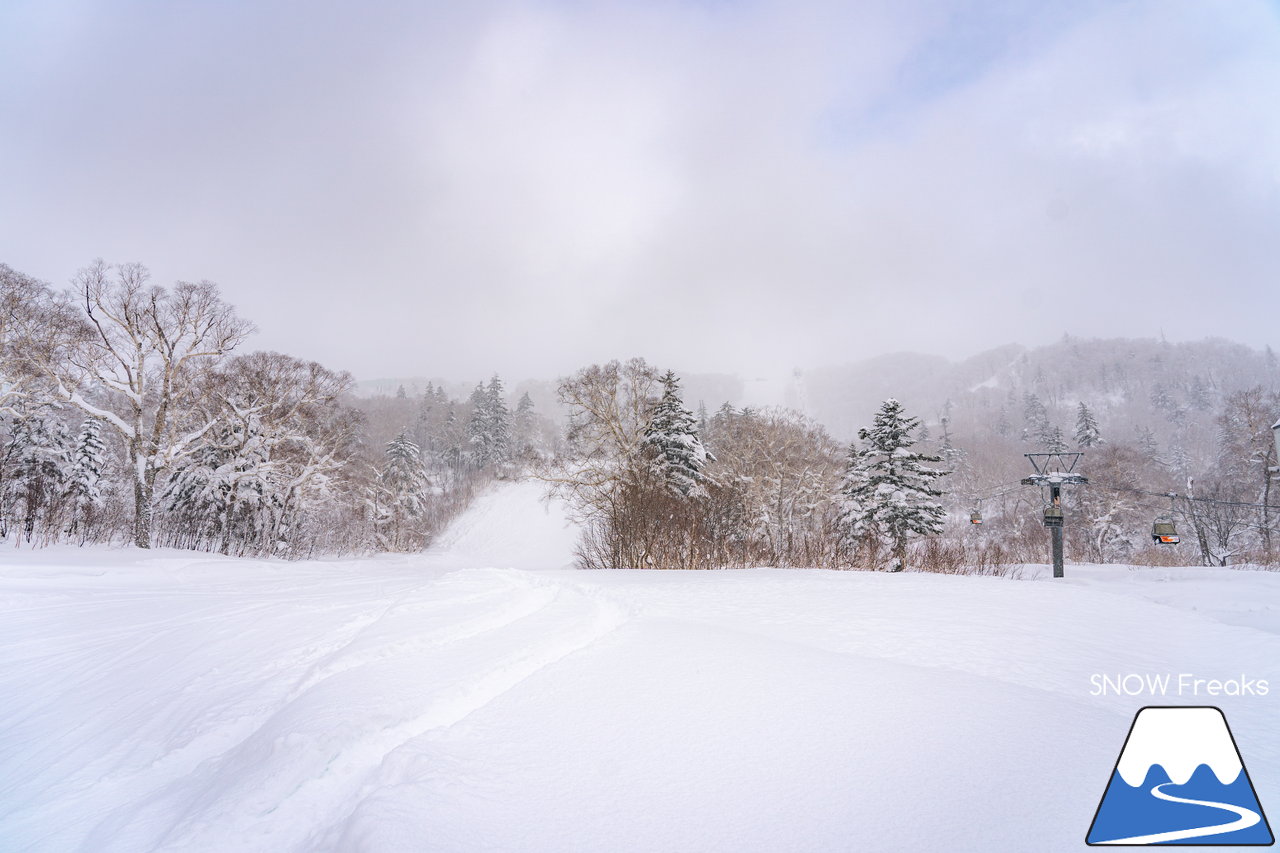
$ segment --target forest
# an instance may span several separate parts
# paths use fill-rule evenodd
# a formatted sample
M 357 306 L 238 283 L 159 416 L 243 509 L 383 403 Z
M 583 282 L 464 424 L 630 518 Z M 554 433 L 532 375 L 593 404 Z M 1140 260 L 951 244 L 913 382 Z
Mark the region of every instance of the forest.
M 337 554 L 422 550 L 492 479 L 538 478 L 566 499 L 582 525 L 578 562 L 585 568 L 817 567 L 1016 574 L 1020 564 L 1046 562 L 1045 495 L 1020 481 L 1031 472 L 1025 453 L 1080 453 L 1089 484 L 1071 487 L 1065 496 L 1067 559 L 1081 562 L 1138 564 L 1277 565 L 1274 423 L 1280 411 L 1276 357 L 1223 341 L 1063 340 L 1040 348 L 1000 347 L 957 364 L 906 354 L 793 374 L 782 404 L 752 406 L 736 378 L 676 373 L 636 358 L 589 365 L 553 384 L 528 382 L 509 390 L 496 373 L 462 393 L 444 379 L 363 394 L 348 373 L 278 352 L 245 351 L 254 328 L 208 281 L 155 286 L 142 265 L 93 262 L 63 291 L 0 264 L 0 539 L 18 545 L 112 543 L 294 559 Z M 1174 525 L 1181 542 L 1158 541 L 1156 525 Z

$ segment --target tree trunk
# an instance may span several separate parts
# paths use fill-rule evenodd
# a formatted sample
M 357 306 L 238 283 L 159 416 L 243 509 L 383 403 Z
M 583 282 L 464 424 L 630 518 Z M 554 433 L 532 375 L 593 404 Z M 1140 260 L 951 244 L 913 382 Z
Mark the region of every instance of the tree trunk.
M 1261 535 L 1263 542 L 1265 563 L 1271 564 L 1273 552 L 1272 535 L 1270 525 L 1270 500 L 1272 489 L 1272 476 L 1269 465 L 1263 470 L 1264 484 L 1261 514 L 1262 518 Z M 1263 458 L 1265 464 L 1274 460 L 1268 456 Z
M 905 536 L 896 536 L 892 553 L 893 557 L 890 569 L 891 572 L 900 572 L 905 569 L 906 561 L 906 541 Z
M 136 547 L 146 549 L 152 547 L 152 525 L 154 484 L 157 473 L 153 466 L 147 464 L 143 447 L 135 444 L 133 451 L 135 498 L 134 539 Z
M 151 491 L 144 479 L 135 477 L 135 501 L 134 540 L 136 547 L 146 549 L 151 548 Z

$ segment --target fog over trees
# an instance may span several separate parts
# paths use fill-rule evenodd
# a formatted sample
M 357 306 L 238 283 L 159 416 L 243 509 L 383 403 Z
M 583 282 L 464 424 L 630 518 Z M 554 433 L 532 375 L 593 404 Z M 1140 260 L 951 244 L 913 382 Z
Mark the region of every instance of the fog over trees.
M 496 373 L 474 384 L 402 380 L 386 393 L 360 393 L 349 374 L 281 353 L 247 350 L 253 329 L 211 282 L 154 285 L 143 265 L 93 262 L 62 290 L 0 266 L 0 537 L 16 545 L 109 542 L 296 558 L 332 553 L 421 550 L 493 478 L 537 477 L 567 499 L 584 526 L 578 556 L 582 567 L 701 568 L 772 566 L 1015 572 L 1014 565 L 1045 560 L 1044 495 L 1019 481 L 1030 472 L 1024 453 L 1082 451 L 1089 482 L 1066 493 L 1068 558 L 1101 563 L 1277 563 L 1273 424 L 1280 415 L 1280 370 L 1275 354 L 1217 340 L 1178 344 L 1149 340 L 1062 340 L 1033 349 L 1007 345 L 956 363 L 909 354 L 789 374 L 772 391 L 788 405 L 751 405 L 748 384 L 736 377 L 677 373 L 639 358 L 590 365 L 554 383 L 555 401 L 543 406 L 550 382 L 525 381 L 513 393 Z M 1155 522 L 1175 524 L 1181 543 L 1156 544 Z

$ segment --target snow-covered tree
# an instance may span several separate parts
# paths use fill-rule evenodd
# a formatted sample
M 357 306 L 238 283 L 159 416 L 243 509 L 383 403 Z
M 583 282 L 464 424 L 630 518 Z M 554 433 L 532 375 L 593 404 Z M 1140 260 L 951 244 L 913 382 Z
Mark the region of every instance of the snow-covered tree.
M 386 452 L 386 464 L 381 474 L 381 480 L 397 499 L 409 515 L 415 515 L 420 511 L 422 498 L 425 490 L 425 477 L 422 466 L 420 449 L 407 433 L 402 432 L 387 445 Z
M 1007 438 L 1013 432 L 1013 427 L 1009 421 L 1007 408 L 1002 406 L 1000 410 L 996 426 L 996 431 L 999 436 Z
M 1212 407 L 1213 403 L 1211 390 L 1202 377 L 1198 374 L 1193 376 L 1188 394 L 1189 403 L 1194 410 L 1200 412 L 1208 412 Z
M 1066 451 L 1068 447 L 1065 437 L 1061 428 L 1055 425 L 1049 430 L 1044 443 L 1045 449 L 1052 453 L 1061 453 Z
M 1152 405 L 1157 409 L 1167 412 L 1176 409 L 1178 404 L 1166 386 L 1162 383 L 1158 383 L 1153 389 L 1150 397 Z
M 69 440 L 61 423 L 38 414 L 27 414 L 12 420 L 8 438 L 0 454 L 9 463 L 0 497 L 4 515 L 20 519 L 22 534 L 28 541 L 32 540 L 38 526 L 53 521 L 61 498 L 66 489 L 66 477 L 70 462 Z
M 1160 458 L 1160 450 L 1158 441 L 1154 432 L 1149 428 L 1145 426 L 1139 426 L 1137 433 L 1137 444 L 1143 454 L 1148 461 L 1159 463 L 1163 461 Z
M 511 416 L 506 404 L 504 386 L 499 376 L 494 374 L 486 390 L 489 439 L 489 450 L 491 461 L 501 463 L 509 460 L 511 453 Z
M 1022 441 L 1034 442 L 1043 445 L 1047 440 L 1050 434 L 1051 428 L 1047 411 L 1037 394 L 1029 392 L 1024 395 L 1024 427 L 1022 435 Z
M 98 418 L 117 433 L 126 447 L 134 494 L 134 543 L 141 548 L 151 548 L 154 490 L 160 473 L 193 449 L 218 421 L 208 402 L 200 368 L 213 367 L 253 331 L 253 325 L 237 316 L 232 306 L 222 300 L 216 284 L 179 282 L 170 289 L 148 285 L 149 272 L 141 264 L 122 264 L 112 270 L 100 260 L 78 273 L 75 288 L 75 303 L 83 309 L 83 317 L 68 319 L 59 332 L 67 339 L 39 365 L 59 398 Z
M 527 391 L 521 395 L 512 418 L 512 436 L 514 452 L 519 456 L 529 456 L 535 452 L 537 429 L 537 421 L 532 400 Z
M 101 492 L 100 483 L 106 463 L 106 447 L 102 437 L 103 422 L 98 417 L 88 417 L 82 424 L 76 440 L 69 479 L 71 492 L 77 503 L 96 506 L 101 502 Z
M 872 428 L 859 430 L 860 445 L 851 445 L 840 491 L 841 504 L 840 521 L 846 536 L 855 541 L 875 540 L 889 548 L 891 556 L 890 571 L 901 571 L 905 568 L 907 543 L 914 537 L 933 535 L 941 532 L 946 512 L 938 500 L 944 493 L 931 484 L 947 472 L 929 466 L 942 460 L 910 449 L 917 443 L 913 433 L 920 423 L 917 418 L 907 416 L 898 400 L 888 399 L 876 414 Z
M 1100 445 L 1102 441 L 1097 422 L 1092 412 L 1082 400 L 1078 405 L 1075 433 L 1076 445 L 1082 449 L 1088 449 Z
M 72 519 L 68 531 L 74 535 L 103 505 L 102 480 L 106 463 L 106 448 L 102 436 L 103 423 L 98 417 L 88 417 L 82 424 L 75 442 L 67 477 L 68 494 L 72 503 Z
M 715 460 L 702 443 L 695 417 L 684 405 L 679 393 L 679 379 L 670 369 L 659 379 L 664 391 L 654 407 L 644 434 L 644 446 L 662 479 L 671 490 L 683 496 L 699 495 L 705 493 L 705 487 L 709 481 L 705 472 L 707 463 Z
M 412 538 L 409 524 L 425 512 L 428 486 L 422 463 L 420 450 L 406 432 L 402 432 L 388 444 L 385 452 L 386 462 L 380 474 L 381 485 L 389 497 L 391 530 L 388 544 L 393 549 L 400 549 L 409 544 Z
M 470 397 L 471 415 L 467 424 L 468 454 L 477 468 L 509 461 L 511 449 L 511 430 L 510 415 L 506 405 L 502 382 L 495 373 L 486 388 L 484 383 L 477 384 Z

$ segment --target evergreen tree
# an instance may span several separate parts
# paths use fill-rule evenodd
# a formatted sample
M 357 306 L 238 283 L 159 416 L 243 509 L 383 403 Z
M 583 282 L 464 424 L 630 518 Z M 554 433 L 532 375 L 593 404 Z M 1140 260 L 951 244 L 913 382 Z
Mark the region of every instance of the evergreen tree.
M 30 541 L 34 534 L 38 523 L 49 520 L 65 490 L 65 480 L 70 464 L 69 440 L 60 422 L 51 423 L 39 415 L 24 415 L 14 419 L 10 426 L 10 436 L 2 455 L 14 465 L 4 483 L 5 494 L 0 498 L 8 511 L 21 518 L 23 535 Z
M 1187 477 L 1191 472 L 1194 461 L 1190 454 L 1183 445 L 1179 443 L 1174 443 L 1169 452 L 1168 467 L 1182 478 Z
M 714 448 L 716 444 L 725 440 L 726 436 L 730 435 L 731 426 L 738 414 L 734 407 L 726 400 L 710 418 L 706 429 L 701 431 L 701 436 L 705 445 L 710 449 Z
M 692 412 L 685 408 L 679 393 L 678 377 L 671 371 L 667 371 L 660 380 L 663 387 L 663 394 L 654 407 L 644 434 L 643 444 L 669 489 L 683 496 L 703 494 L 709 481 L 704 471 L 708 462 L 714 461 L 714 457 L 703 444 Z
M 425 473 L 422 467 L 420 449 L 406 432 L 401 432 L 386 448 L 386 463 L 381 475 L 382 482 L 397 498 L 411 515 L 418 515 L 425 490 L 426 482 Z
M 92 504 L 100 504 L 101 496 L 100 482 L 106 463 L 105 454 L 106 450 L 102 435 L 103 422 L 98 417 L 90 417 L 83 422 L 75 444 L 70 480 L 73 496 Z
M 1029 392 L 1024 396 L 1024 429 L 1022 435 L 1022 441 L 1034 441 L 1042 445 L 1046 443 L 1050 435 L 1051 429 L 1047 412 L 1043 404 L 1035 393 Z
M 1075 433 L 1075 437 L 1078 447 L 1085 449 L 1093 448 L 1103 443 L 1099 431 L 1097 422 L 1092 413 L 1085 403 L 1081 401 L 1078 406 Z
M 523 456 L 533 455 L 535 447 L 536 419 L 534 411 L 534 405 L 528 393 L 524 391 L 518 402 L 512 420 L 514 444 L 517 454 Z
M 950 415 L 943 415 L 940 420 L 940 427 L 942 431 L 942 443 L 940 449 L 941 458 L 951 471 L 955 471 L 965 456 L 965 452 L 954 445 L 950 429 Z
M 996 427 L 997 433 L 1002 437 L 1007 438 L 1012 433 L 1013 428 L 1008 419 L 1008 409 L 1002 405 Z
M 472 413 L 467 425 L 467 434 L 471 458 L 477 467 L 509 461 L 511 448 L 511 430 L 510 415 L 505 403 L 503 387 L 500 379 L 495 373 L 487 387 L 482 382 L 475 387 L 470 398 Z
M 1065 452 L 1068 448 L 1062 429 L 1057 426 L 1053 426 L 1050 430 L 1045 442 L 1045 446 L 1046 450 L 1052 453 L 1060 453 Z
M 889 548 L 892 556 L 890 571 L 901 571 L 905 568 L 907 543 L 911 538 L 941 533 L 945 511 L 937 499 L 944 493 L 931 484 L 947 472 L 928 466 L 942 460 L 938 457 L 912 451 L 916 441 L 912 434 L 919 424 L 919 419 L 906 416 L 899 401 L 891 399 L 885 402 L 875 417 L 872 428 L 858 431 L 862 446 L 851 445 L 841 488 L 841 525 L 854 542 L 875 538 Z
M 463 446 L 464 432 L 460 426 L 456 410 L 453 405 L 449 405 L 444 421 L 442 441 L 444 449 L 442 455 L 447 465 L 455 469 L 460 468 L 463 462 L 464 456 Z
M 511 455 L 511 416 L 506 404 L 504 386 L 496 373 L 491 379 L 486 391 L 489 456 L 491 462 L 500 463 L 508 461 Z
M 1138 429 L 1137 443 L 1143 454 L 1149 461 L 1156 462 L 1161 462 L 1159 457 L 1160 453 L 1158 442 L 1154 433 L 1150 428 L 1143 426 Z
M 394 549 L 399 549 L 407 543 L 409 531 L 405 529 L 408 522 L 421 516 L 425 511 L 428 484 L 421 460 L 420 449 L 405 432 L 401 432 L 386 448 L 386 463 L 380 475 L 381 484 L 389 496 L 391 508 L 390 519 L 392 526 L 390 545 Z
M 1210 388 L 1199 374 L 1193 377 L 1188 395 L 1191 406 L 1195 411 L 1206 412 L 1212 408 L 1212 396 Z
M 428 452 L 433 450 L 434 438 L 432 430 L 435 408 L 435 401 L 433 391 L 429 385 L 419 402 L 418 408 L 413 425 L 413 437 L 421 451 Z
M 73 534 L 90 515 L 102 506 L 101 480 L 105 466 L 105 445 L 102 439 L 102 421 L 96 417 L 90 417 L 83 422 L 76 440 L 68 476 L 68 492 L 73 504 L 73 516 L 70 530 Z
M 466 425 L 466 438 L 468 447 L 466 455 L 476 467 L 482 467 L 489 462 L 488 404 L 486 391 L 483 383 L 477 383 L 469 398 L 471 413 Z

